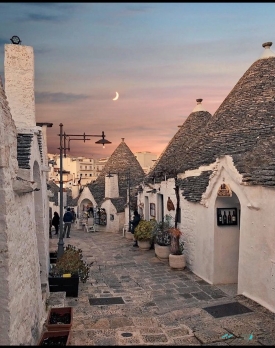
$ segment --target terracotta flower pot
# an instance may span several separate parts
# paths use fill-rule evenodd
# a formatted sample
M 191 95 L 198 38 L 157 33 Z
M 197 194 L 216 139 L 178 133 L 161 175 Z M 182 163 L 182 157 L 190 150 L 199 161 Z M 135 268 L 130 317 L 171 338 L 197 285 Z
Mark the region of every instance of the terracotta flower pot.
M 65 330 L 61 331 L 47 331 L 43 333 L 42 334 L 38 344 L 38 346 L 50 345 L 55 346 L 60 345 L 64 345 L 68 346 L 70 342 L 71 331 L 69 330 Z
M 72 325 L 73 317 L 73 308 L 71 307 L 60 307 L 56 308 L 51 308 L 48 314 L 46 322 L 46 327 L 48 331 L 59 331 L 70 330 Z

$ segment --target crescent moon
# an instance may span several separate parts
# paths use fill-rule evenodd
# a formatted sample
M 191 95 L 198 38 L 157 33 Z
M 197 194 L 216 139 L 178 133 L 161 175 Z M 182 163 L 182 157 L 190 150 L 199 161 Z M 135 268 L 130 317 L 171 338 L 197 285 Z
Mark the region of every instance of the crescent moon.
M 119 93 L 117 91 L 116 94 L 115 98 L 113 98 L 114 101 L 118 99 L 119 97 Z

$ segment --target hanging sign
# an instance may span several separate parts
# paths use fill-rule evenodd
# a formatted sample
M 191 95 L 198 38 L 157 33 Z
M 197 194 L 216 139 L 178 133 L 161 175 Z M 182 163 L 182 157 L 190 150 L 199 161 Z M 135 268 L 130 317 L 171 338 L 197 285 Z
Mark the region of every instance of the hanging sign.
M 218 197 L 232 197 L 232 192 L 229 185 L 224 183 L 223 182 L 220 186 L 220 187 L 217 194 Z

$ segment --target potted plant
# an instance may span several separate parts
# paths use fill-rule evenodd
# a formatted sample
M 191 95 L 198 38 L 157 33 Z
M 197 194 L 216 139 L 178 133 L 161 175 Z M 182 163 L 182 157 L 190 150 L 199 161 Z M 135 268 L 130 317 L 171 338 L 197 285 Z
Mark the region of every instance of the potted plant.
M 169 232 L 169 228 L 171 227 L 171 217 L 170 215 L 166 215 L 163 221 L 156 223 L 153 234 L 154 236 L 154 244 L 155 254 L 158 259 L 162 261 L 168 261 L 170 252 L 171 238 L 171 236 Z
M 66 291 L 66 297 L 78 297 L 78 291 L 79 279 L 84 283 L 86 282 L 89 276 L 90 266 L 83 259 L 82 250 L 75 247 L 69 244 L 65 249 L 63 254 L 57 261 L 55 265 L 51 265 L 51 268 L 49 274 L 49 286 L 51 292 Z
M 71 331 L 69 330 L 61 330 L 59 331 L 49 331 L 43 332 L 41 336 L 37 345 L 40 346 L 46 345 L 49 346 L 65 346 L 69 345 L 70 341 Z
M 55 308 L 51 308 L 48 314 L 45 325 L 48 331 L 59 331 L 70 330 L 72 325 L 73 317 L 73 308 L 71 307 L 53 307 Z
M 155 222 L 152 220 L 149 221 L 145 220 L 140 220 L 140 221 L 136 228 L 135 229 L 134 236 L 138 243 L 138 245 L 141 250 L 148 250 L 150 249 L 153 238 L 153 233 Z
M 178 269 L 184 269 L 186 265 L 185 255 L 183 254 L 184 246 L 184 242 L 180 240 L 182 233 L 177 227 L 172 227 L 168 229 L 171 237 L 171 244 L 170 249 L 171 253 L 169 255 L 169 264 L 171 268 Z

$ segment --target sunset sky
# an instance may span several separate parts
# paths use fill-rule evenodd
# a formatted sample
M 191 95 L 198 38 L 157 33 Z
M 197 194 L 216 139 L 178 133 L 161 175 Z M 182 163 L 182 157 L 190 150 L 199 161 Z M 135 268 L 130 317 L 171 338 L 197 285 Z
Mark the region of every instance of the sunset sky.
M 271 50 L 275 50 L 275 3 L 0 3 L 0 74 L 4 82 L 4 44 L 10 44 L 12 35 L 19 36 L 23 45 L 33 46 L 35 58 L 35 97 L 37 122 L 53 122 L 53 127 L 48 129 L 48 153 L 59 153 L 59 123 L 63 122 L 65 132 L 69 134 L 100 134 L 104 131 L 108 140 L 113 143 L 103 148 L 94 142 L 100 139 L 93 136 L 89 142 L 72 141 L 70 155 L 99 158 L 111 155 L 123 138 L 132 151 L 149 151 L 159 155 L 197 104 L 195 99 L 202 98 L 205 109 L 213 114 L 244 73 L 263 52 L 262 43 L 269 41 L 274 42 Z M 112 101 L 118 91 L 119 99 Z

